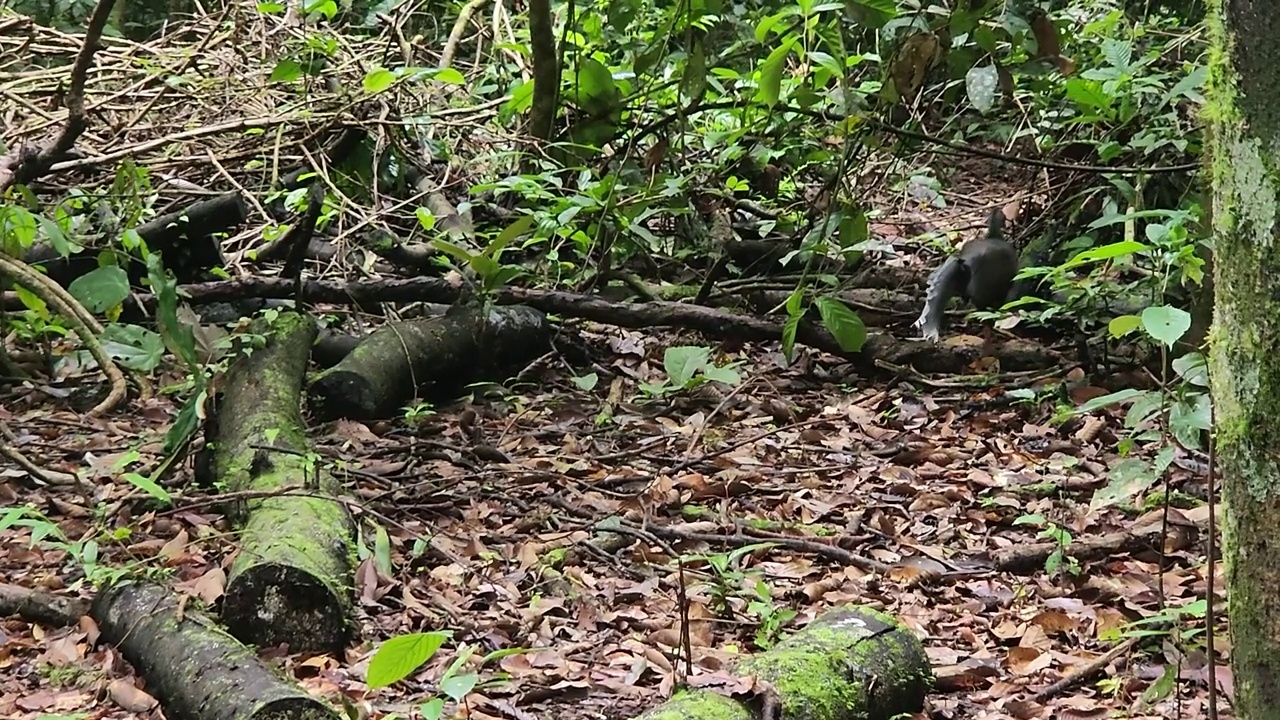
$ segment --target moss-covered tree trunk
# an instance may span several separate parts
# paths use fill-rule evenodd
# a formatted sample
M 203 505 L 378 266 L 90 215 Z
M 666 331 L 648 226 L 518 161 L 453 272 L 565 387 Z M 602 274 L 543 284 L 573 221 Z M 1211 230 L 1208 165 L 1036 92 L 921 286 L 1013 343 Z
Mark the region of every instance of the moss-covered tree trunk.
M 1280 77 L 1275 70 L 1280 59 L 1280 5 L 1273 0 L 1215 0 L 1211 4 L 1212 49 L 1210 122 L 1215 272 L 1215 322 L 1211 337 L 1211 380 L 1216 419 L 1216 440 L 1223 481 L 1225 507 L 1224 542 L 1230 610 L 1235 706 L 1239 718 L 1273 718 L 1280 707 L 1280 491 L 1280 319 L 1280 226 L 1277 207 L 1280 161 Z

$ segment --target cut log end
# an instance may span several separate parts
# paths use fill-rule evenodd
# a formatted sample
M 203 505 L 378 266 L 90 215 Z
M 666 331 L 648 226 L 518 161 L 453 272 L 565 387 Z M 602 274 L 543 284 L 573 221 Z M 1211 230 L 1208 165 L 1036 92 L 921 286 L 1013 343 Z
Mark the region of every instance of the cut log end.
M 277 563 L 264 563 L 250 567 L 233 578 L 223 599 L 222 620 L 235 637 L 247 638 L 264 647 L 285 644 L 294 652 L 340 652 L 350 638 L 344 603 L 316 576 L 297 568 Z

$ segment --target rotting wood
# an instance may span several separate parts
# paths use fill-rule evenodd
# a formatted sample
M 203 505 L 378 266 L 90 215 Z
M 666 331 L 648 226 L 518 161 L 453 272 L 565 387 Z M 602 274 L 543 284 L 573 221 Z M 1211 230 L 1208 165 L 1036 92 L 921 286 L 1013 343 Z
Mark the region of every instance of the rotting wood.
M 544 353 L 550 345 L 551 329 L 542 313 L 524 306 L 493 307 L 462 307 L 442 317 L 387 324 L 365 338 L 338 363 L 312 380 L 309 391 L 312 409 L 323 419 L 342 417 L 373 419 L 391 416 L 414 397 L 415 390 L 425 397 L 441 397 L 461 390 L 468 383 L 486 379 L 501 380 Z
M 175 720 L 339 720 L 338 713 L 285 680 L 258 659 L 256 655 L 221 629 L 190 603 L 184 603 L 167 588 L 151 583 L 125 580 L 102 589 L 91 605 L 90 615 L 98 625 L 103 640 L 115 646 L 146 681 L 148 691 L 162 703 L 166 717 Z
M 270 495 L 246 501 L 242 511 L 241 549 L 231 569 L 221 616 L 233 634 L 241 640 L 263 647 L 286 643 L 293 652 L 340 652 L 349 637 L 353 556 L 352 521 L 344 505 L 334 499 L 340 491 L 339 483 L 311 454 L 299 408 L 302 383 L 316 330 L 314 319 L 294 313 L 282 313 L 271 327 L 266 345 L 241 358 L 229 371 L 216 411 L 217 446 L 213 451 L 215 476 L 233 491 L 254 491 Z M 254 326 L 259 334 L 268 328 L 261 321 Z
M 742 678 L 753 676 L 773 687 L 779 711 L 771 716 L 794 720 L 884 720 L 919 711 L 932 682 L 932 671 L 920 641 L 892 617 L 867 607 L 846 606 L 823 614 L 810 624 L 763 653 L 742 658 L 732 670 L 732 675 Z M 707 689 L 680 689 L 671 699 L 641 716 L 640 720 L 756 720 L 760 715 L 748 703 Z
M 77 598 L 64 597 L 46 592 L 5 583 L 0 583 L 0 617 L 17 616 L 27 621 L 57 627 L 74 625 L 88 610 L 88 602 Z

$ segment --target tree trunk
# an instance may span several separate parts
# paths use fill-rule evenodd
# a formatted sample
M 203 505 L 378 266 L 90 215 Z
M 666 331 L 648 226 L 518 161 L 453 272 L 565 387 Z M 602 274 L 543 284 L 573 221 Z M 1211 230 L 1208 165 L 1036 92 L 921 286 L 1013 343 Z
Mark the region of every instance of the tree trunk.
M 1275 67 L 1280 48 L 1274 28 L 1280 27 L 1280 6 L 1272 0 L 1218 0 L 1212 4 L 1211 93 L 1209 108 L 1215 249 L 1215 323 L 1211 344 L 1211 383 L 1215 413 L 1217 451 L 1222 473 L 1226 514 L 1224 532 L 1236 712 L 1240 718 L 1271 718 L 1280 706 L 1280 573 L 1280 522 L 1280 425 L 1275 421 L 1280 412 L 1280 226 L 1277 222 L 1274 138 L 1280 135 L 1280 95 Z

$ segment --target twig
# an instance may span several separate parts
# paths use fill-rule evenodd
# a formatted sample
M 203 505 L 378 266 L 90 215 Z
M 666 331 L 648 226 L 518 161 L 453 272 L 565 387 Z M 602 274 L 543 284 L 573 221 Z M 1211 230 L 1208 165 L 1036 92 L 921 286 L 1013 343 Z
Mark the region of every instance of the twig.
M 20 261 L 0 252 L 0 274 L 8 275 L 38 296 L 66 319 L 106 376 L 111 386 L 108 396 L 88 413 L 95 417 L 105 415 L 121 403 L 127 396 L 127 382 L 125 376 L 107 354 L 98 336 L 102 333 L 102 327 L 82 305 L 53 281 Z

